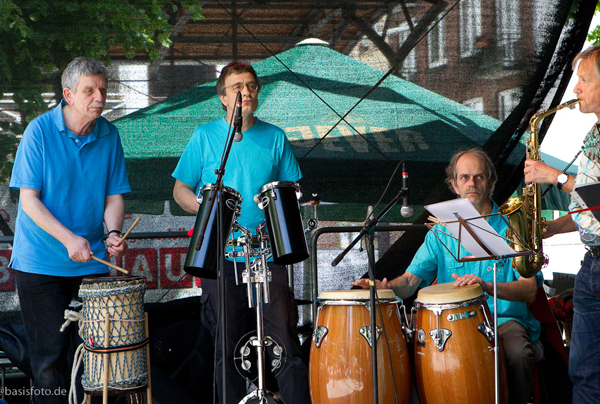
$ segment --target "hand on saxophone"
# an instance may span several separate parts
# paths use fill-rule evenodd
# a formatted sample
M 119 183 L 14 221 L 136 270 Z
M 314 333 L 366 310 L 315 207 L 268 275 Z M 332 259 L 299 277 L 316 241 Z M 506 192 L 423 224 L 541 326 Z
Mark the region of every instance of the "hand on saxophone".
M 532 183 L 543 184 L 549 184 L 556 185 L 558 175 L 561 174 L 561 171 L 547 165 L 543 161 L 527 160 L 525 162 L 524 175 L 525 173 L 525 183 L 528 185 Z
M 558 234 L 570 232 L 576 230 L 576 227 L 570 215 L 566 215 L 554 220 L 545 222 L 545 227 L 543 230 L 542 238 L 548 238 Z

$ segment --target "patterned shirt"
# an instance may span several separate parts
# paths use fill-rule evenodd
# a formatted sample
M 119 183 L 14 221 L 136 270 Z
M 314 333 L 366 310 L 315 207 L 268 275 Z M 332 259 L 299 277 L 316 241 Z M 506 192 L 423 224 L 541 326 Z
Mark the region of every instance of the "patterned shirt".
M 586 136 L 584 142 L 582 149 L 582 155 L 577 175 L 575 179 L 575 185 L 597 182 L 600 180 L 600 136 L 598 124 L 595 124 Z M 595 217 L 591 211 L 586 211 L 572 214 L 571 217 L 574 222 L 579 233 L 582 242 L 587 245 L 594 246 L 600 245 L 600 223 Z M 573 211 L 583 209 L 578 202 L 571 196 L 571 202 L 569 206 L 569 211 Z

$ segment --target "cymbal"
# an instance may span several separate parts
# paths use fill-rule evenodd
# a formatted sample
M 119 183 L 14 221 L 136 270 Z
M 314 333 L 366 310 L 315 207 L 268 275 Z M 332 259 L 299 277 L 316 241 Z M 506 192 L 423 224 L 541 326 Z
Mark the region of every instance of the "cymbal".
M 317 193 L 313 193 L 312 196 L 313 199 L 308 202 L 301 204 L 301 206 L 318 206 L 322 205 L 324 206 L 331 205 L 335 205 L 338 203 L 330 202 L 325 202 L 321 201 L 319 196 Z
M 338 203 L 330 202 L 325 202 L 318 200 L 311 200 L 311 201 L 301 204 L 301 206 L 322 206 L 335 205 Z

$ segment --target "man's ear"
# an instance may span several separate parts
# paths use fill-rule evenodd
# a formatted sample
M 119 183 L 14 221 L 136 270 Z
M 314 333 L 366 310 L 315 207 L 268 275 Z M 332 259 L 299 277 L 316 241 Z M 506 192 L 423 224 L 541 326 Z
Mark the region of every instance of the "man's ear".
M 71 89 L 67 87 L 63 89 L 63 97 L 65 100 L 69 105 L 73 105 L 73 94 Z
M 460 194 L 457 187 L 455 183 L 455 180 L 453 179 L 451 179 L 450 182 L 453 188 L 454 192 L 458 195 L 460 195 Z
M 224 108 L 227 109 L 227 106 L 225 100 L 225 96 L 219 94 L 219 98 Z

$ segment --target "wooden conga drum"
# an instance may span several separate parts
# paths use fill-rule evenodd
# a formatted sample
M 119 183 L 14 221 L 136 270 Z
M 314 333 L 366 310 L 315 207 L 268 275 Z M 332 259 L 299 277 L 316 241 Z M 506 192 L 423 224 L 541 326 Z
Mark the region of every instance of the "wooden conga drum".
M 372 402 L 373 396 L 370 304 L 368 290 L 350 290 L 322 292 L 317 300 L 319 304 L 309 359 L 309 384 L 312 404 L 338 403 L 343 404 L 360 404 Z M 408 404 L 410 400 L 410 362 L 399 311 L 402 301 L 389 289 L 378 291 L 379 302 L 376 313 L 378 336 L 376 340 L 377 352 L 378 395 L 380 403 L 391 403 Z
M 427 287 L 420 290 L 414 304 L 413 313 L 416 309 L 415 346 L 415 376 L 420 397 L 422 404 L 456 403 L 468 404 L 495 403 L 495 382 L 493 318 L 486 302 L 488 296 L 484 295 L 479 284 L 456 287 L 450 282 Z M 504 354 L 499 352 L 499 393 L 500 403 L 507 403 L 508 396 L 504 360 Z

